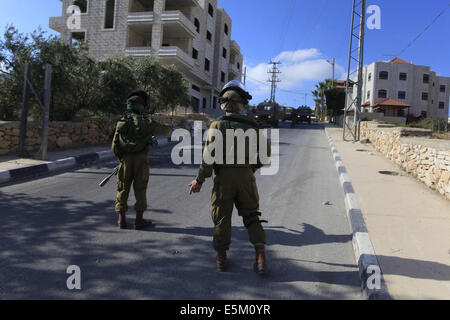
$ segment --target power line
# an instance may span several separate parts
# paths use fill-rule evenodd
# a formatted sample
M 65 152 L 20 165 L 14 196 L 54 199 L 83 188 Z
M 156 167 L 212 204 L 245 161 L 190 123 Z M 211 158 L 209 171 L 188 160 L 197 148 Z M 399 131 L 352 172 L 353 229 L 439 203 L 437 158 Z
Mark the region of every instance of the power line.
M 420 38 L 436 21 L 441 17 L 448 8 L 450 5 L 450 3 L 448 3 L 446 7 L 436 16 L 430 24 L 426 26 L 424 30 L 415 37 L 399 54 L 396 55 L 399 56 L 400 56 Z
M 269 61 L 271 62 L 269 63 L 273 65 L 272 69 L 268 71 L 268 74 L 271 74 L 271 79 L 270 77 L 268 81 L 266 81 L 271 83 L 271 95 L 270 99 L 271 101 L 275 101 L 276 91 L 277 87 L 277 83 L 281 82 L 281 81 L 278 76 L 278 74 L 281 74 L 281 72 L 278 68 L 278 65 L 282 63 L 278 61 L 277 62 L 273 61 Z

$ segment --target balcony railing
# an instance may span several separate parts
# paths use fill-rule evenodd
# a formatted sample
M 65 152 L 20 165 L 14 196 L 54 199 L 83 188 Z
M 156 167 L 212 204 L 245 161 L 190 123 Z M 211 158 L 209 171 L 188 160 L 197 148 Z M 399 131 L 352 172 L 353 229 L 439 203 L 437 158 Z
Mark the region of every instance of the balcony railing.
M 240 54 L 240 47 L 237 43 L 236 41 L 232 40 L 231 39 L 230 48 L 231 50 L 238 54 Z
M 151 47 L 129 47 L 124 51 L 128 54 L 134 56 L 148 56 L 154 54 L 154 52 Z
M 50 29 L 60 32 L 61 32 L 65 22 L 65 18 L 61 16 L 59 17 L 50 17 L 49 21 L 49 25 Z
M 154 19 L 154 17 L 153 12 L 134 12 L 128 14 L 128 23 L 153 23 Z
M 165 59 L 176 60 L 183 63 L 189 67 L 193 67 L 194 65 L 194 59 L 192 58 L 181 49 L 177 47 L 164 47 L 159 50 L 158 55 L 159 58 L 165 60 Z
M 162 17 L 162 22 L 167 25 L 173 24 L 177 24 L 183 28 L 190 36 L 194 37 L 196 34 L 196 29 L 192 22 L 180 11 L 176 10 L 177 11 L 167 11 L 163 12 Z

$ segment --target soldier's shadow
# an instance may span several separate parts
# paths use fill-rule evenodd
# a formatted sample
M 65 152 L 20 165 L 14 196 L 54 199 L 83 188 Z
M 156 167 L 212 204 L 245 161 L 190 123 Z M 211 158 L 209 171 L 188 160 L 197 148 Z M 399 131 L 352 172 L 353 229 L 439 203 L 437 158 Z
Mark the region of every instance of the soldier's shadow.
M 272 245 L 295 246 L 295 247 L 320 244 L 329 243 L 346 243 L 352 240 L 351 234 L 331 235 L 326 234 L 321 229 L 309 224 L 304 223 L 299 225 L 299 229 L 297 230 L 288 228 L 281 226 L 270 226 L 264 225 L 267 238 L 267 244 Z M 177 228 L 157 225 L 155 227 L 145 231 L 154 232 L 171 233 L 195 236 L 213 236 L 213 227 L 195 227 Z M 249 241 L 247 228 L 235 226 L 232 229 L 232 241 Z

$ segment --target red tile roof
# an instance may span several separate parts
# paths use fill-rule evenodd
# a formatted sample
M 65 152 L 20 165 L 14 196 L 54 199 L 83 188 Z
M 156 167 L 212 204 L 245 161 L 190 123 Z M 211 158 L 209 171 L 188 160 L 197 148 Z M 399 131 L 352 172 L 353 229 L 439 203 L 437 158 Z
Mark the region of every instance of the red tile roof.
M 412 64 L 404 60 L 397 57 L 395 58 L 389 62 L 391 63 L 395 63 L 408 64 Z
M 381 101 L 373 106 L 371 107 L 381 107 L 385 106 L 398 107 L 411 107 L 409 104 L 403 103 L 399 101 L 392 99 L 389 98 L 382 101 Z

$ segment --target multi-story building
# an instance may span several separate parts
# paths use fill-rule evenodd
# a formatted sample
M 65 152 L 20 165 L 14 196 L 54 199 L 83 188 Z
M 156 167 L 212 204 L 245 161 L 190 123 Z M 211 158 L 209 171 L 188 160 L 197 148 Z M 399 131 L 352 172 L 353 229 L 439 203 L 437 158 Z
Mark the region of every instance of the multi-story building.
M 203 112 L 216 117 L 222 113 L 216 101 L 223 85 L 230 80 L 241 79 L 243 60 L 239 45 L 231 39 L 232 21 L 224 9 L 217 7 L 217 0 L 60 0 L 63 4 L 63 16 L 50 18 L 50 27 L 61 34 L 61 39 L 68 43 L 75 41 L 88 41 L 90 54 L 93 58 L 101 59 L 124 54 L 138 57 L 147 56 L 154 56 L 163 63 L 176 65 L 190 83 L 191 107 L 194 112 Z M 73 5 L 78 6 L 81 12 L 78 17 L 73 17 L 74 9 Z M 78 23 L 73 19 L 80 19 Z
M 437 76 L 435 72 L 430 71 L 430 67 L 415 65 L 398 58 L 396 58 L 388 62 L 375 62 L 368 66 L 364 67 L 363 72 L 362 104 L 363 110 L 367 112 L 382 111 L 388 116 L 406 116 L 409 114 L 416 117 L 422 116 L 447 119 L 449 112 L 450 88 L 450 77 L 445 77 Z M 353 96 L 357 95 L 354 89 Z

